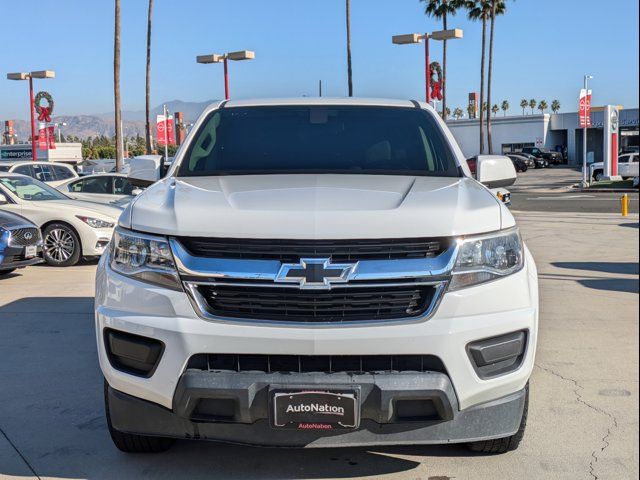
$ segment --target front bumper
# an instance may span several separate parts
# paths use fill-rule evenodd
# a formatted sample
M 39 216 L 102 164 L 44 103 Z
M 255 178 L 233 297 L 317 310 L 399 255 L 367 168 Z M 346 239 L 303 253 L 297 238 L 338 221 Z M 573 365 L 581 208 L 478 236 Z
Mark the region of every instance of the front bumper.
M 175 398 L 187 378 L 191 379 L 192 371 L 186 367 L 189 359 L 198 354 L 245 354 L 314 356 L 367 355 L 430 355 L 442 360 L 447 387 L 439 387 L 452 411 L 451 417 L 429 422 L 380 423 L 385 411 L 383 403 L 372 409 L 378 416 L 363 417 L 360 429 L 340 434 L 346 444 L 399 443 L 436 443 L 508 436 L 516 432 L 522 412 L 523 392 L 533 369 L 537 338 L 538 306 L 537 272 L 531 254 L 526 250 L 525 267 L 519 272 L 503 279 L 445 294 L 434 314 L 427 320 L 414 319 L 407 323 L 320 327 L 292 325 L 262 325 L 258 323 L 206 320 L 197 315 L 186 293 L 153 286 L 120 275 L 110 269 L 104 255 L 101 259 L 96 280 L 96 330 L 100 365 L 107 383 L 118 430 L 166 436 L 207 438 L 237 442 L 307 445 L 325 444 L 318 433 L 286 433 L 286 438 L 301 438 L 286 444 L 284 434 L 269 429 L 269 422 L 249 408 L 240 422 L 196 422 Z M 104 329 L 117 330 L 158 340 L 164 345 L 164 351 L 152 375 L 146 378 L 119 371 L 110 362 L 105 348 Z M 519 331 L 527 332 L 526 350 L 517 370 L 490 378 L 482 378 L 472 364 L 467 348 L 472 342 Z M 245 385 L 243 389 L 258 397 L 260 382 L 271 382 L 263 372 L 260 381 Z M 247 378 L 238 372 L 233 378 Z
M 26 248 L 23 246 L 14 246 L 10 245 L 5 247 L 0 253 L 0 271 L 5 270 L 25 267 L 43 262 L 42 255 L 42 246 L 37 246 L 37 252 L 36 256 L 29 258 L 25 258 L 25 252 Z
M 101 256 L 106 249 L 113 235 L 113 228 L 101 228 L 95 229 L 85 225 L 81 229 L 77 229 L 79 233 L 82 246 L 82 256 L 91 257 Z
M 126 394 L 108 386 L 106 393 L 112 427 L 118 431 L 166 437 L 213 440 L 234 443 L 267 446 L 298 447 L 365 446 L 373 445 L 457 443 L 512 436 L 519 429 L 526 399 L 526 390 L 520 390 L 500 399 L 460 411 L 449 377 L 441 373 L 421 374 L 399 374 L 362 376 L 313 374 L 302 375 L 202 374 L 198 372 L 188 371 L 181 377 L 171 410 Z M 359 388 L 362 419 L 358 429 L 340 430 L 275 429 L 269 422 L 269 394 L 271 385 L 294 388 L 304 385 L 317 388 L 327 385 L 337 388 Z M 203 422 L 193 418 L 193 413 L 200 400 L 225 395 L 236 401 L 235 416 L 224 421 Z M 395 407 L 400 401 L 418 399 L 423 402 L 432 401 L 436 405 L 434 418 L 413 420 L 398 418 Z

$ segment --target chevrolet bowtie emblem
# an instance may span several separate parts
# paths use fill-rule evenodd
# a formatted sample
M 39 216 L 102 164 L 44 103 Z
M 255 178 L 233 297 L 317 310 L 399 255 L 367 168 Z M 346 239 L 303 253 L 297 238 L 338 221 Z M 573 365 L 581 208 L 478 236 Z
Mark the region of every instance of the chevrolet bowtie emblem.
M 302 258 L 298 264 L 289 263 L 282 265 L 275 280 L 276 282 L 285 283 L 298 283 L 301 289 L 330 289 L 332 284 L 348 282 L 357 266 L 357 262 L 345 264 L 332 264 L 330 259 L 326 258 Z

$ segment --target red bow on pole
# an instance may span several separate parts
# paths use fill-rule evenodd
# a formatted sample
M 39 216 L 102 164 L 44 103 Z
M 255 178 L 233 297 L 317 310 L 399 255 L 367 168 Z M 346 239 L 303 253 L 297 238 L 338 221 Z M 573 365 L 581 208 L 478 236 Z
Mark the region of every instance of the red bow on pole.
M 438 81 L 435 81 L 432 86 L 431 99 L 436 100 L 442 100 L 442 82 Z
M 51 118 L 50 111 L 49 107 L 39 107 L 38 112 L 39 114 L 38 121 L 47 122 L 51 122 Z

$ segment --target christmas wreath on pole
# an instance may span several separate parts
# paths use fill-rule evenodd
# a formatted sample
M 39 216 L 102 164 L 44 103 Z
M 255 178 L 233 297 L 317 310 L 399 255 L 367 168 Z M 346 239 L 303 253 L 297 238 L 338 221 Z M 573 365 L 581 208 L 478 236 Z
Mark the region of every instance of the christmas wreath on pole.
M 50 122 L 52 113 L 53 112 L 54 104 L 52 97 L 47 91 L 41 91 L 36 94 L 34 102 L 36 111 L 38 114 L 38 120 L 44 122 Z M 46 107 L 41 105 L 43 98 L 47 103 Z
M 429 79 L 431 91 L 431 100 L 442 100 L 442 89 L 443 85 L 442 74 L 442 70 L 440 64 L 437 62 L 432 62 L 429 67 L 430 75 L 430 79 Z

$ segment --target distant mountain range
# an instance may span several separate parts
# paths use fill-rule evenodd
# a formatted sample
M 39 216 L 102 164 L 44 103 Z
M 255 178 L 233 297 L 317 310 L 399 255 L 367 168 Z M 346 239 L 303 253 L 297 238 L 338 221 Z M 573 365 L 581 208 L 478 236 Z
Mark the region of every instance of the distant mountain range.
M 59 123 L 67 123 L 62 129 L 63 136 L 76 136 L 80 138 L 94 137 L 102 135 L 109 137 L 115 135 L 114 116 L 112 112 L 92 115 L 78 115 L 54 116 L 53 121 Z M 179 111 L 184 113 L 185 121 L 192 122 L 196 120 L 205 107 L 215 101 L 195 102 L 186 102 L 179 100 L 174 100 L 165 103 L 170 113 Z M 144 135 L 145 123 L 145 111 L 123 111 L 123 130 L 125 136 Z M 27 140 L 31 134 L 29 122 L 22 120 L 15 120 L 14 125 L 19 140 Z M 163 113 L 163 104 L 151 109 L 152 122 L 158 114 Z

